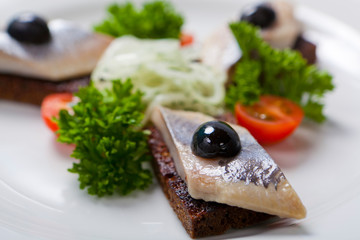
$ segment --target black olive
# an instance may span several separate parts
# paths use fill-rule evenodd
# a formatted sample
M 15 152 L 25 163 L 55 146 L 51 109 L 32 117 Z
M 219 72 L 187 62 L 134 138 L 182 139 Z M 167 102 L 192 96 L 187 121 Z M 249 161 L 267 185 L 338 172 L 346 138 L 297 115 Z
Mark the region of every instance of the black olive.
M 13 38 L 20 42 L 26 43 L 37 44 L 41 44 L 49 42 L 51 38 L 51 35 L 46 21 L 42 18 L 33 14 L 29 13 L 25 13 L 12 19 L 9 24 L 7 30 L 8 34 Z
M 195 132 L 192 139 L 191 147 L 194 154 L 201 157 L 206 158 L 228 157 L 232 157 L 238 154 L 241 149 L 241 145 L 239 137 L 235 130 L 231 126 L 224 122 L 220 121 L 209 121 L 199 126 L 199 127 Z
M 241 17 L 241 21 L 246 21 L 250 23 L 263 29 L 268 27 L 272 25 L 274 22 L 276 18 L 276 14 L 272 7 L 269 4 L 263 3 L 262 4 L 250 7 L 245 9 Z

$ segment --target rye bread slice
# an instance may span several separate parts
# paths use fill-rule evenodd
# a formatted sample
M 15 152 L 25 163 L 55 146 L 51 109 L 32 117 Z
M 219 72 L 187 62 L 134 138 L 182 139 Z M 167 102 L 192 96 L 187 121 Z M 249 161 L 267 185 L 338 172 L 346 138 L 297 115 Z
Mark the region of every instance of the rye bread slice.
M 78 77 L 64 81 L 56 82 L 26 77 L 4 74 L 0 74 L 0 99 L 4 99 L 9 100 L 37 105 L 40 105 L 44 97 L 48 95 L 53 93 L 72 92 L 76 92 L 80 87 L 88 85 L 90 81 L 90 75 Z

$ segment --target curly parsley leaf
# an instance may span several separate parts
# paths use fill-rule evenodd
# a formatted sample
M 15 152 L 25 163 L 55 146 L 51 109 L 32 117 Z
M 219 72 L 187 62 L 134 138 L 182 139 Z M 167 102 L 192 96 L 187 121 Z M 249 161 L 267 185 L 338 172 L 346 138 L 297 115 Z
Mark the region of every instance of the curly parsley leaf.
M 148 162 L 150 158 L 148 153 L 147 136 L 147 132 L 140 130 L 143 113 L 145 107 L 142 102 L 142 93 L 138 91 L 134 93 L 132 91 L 133 86 L 130 80 L 122 82 L 118 80 L 113 82 L 113 86 L 111 90 L 107 90 L 102 93 L 91 84 L 87 87 L 80 89 L 76 95 L 80 101 L 72 107 L 73 113 L 64 110 L 60 111 L 59 118 L 56 120 L 60 129 L 58 132 L 60 142 L 72 144 L 76 146 L 71 156 L 79 160 L 79 163 L 73 163 L 73 167 L 68 171 L 79 174 L 80 189 L 87 188 L 88 194 L 100 196 L 111 195 L 116 192 L 122 195 L 126 195 L 137 189 L 146 189 L 152 182 L 152 175 L 149 169 L 144 168 L 143 163 Z
M 93 28 L 95 31 L 117 37 L 125 35 L 132 35 L 141 38 L 149 38 L 153 39 L 166 38 L 179 38 L 181 29 L 184 22 L 183 16 L 176 12 L 174 8 L 170 2 L 162 1 L 158 1 L 145 2 L 142 7 L 142 9 L 137 9 L 133 3 L 129 2 L 121 4 L 113 4 L 109 6 L 107 10 L 108 14 L 107 18 Z
M 258 28 L 246 22 L 234 22 L 229 25 L 242 51 L 242 56 L 240 60 L 236 65 L 235 73 L 233 79 L 233 83 L 228 89 L 225 101 L 228 108 L 233 109 L 236 102 L 241 102 L 242 104 L 251 105 L 259 100 L 260 95 L 267 94 L 275 95 L 287 98 L 302 106 L 306 117 L 318 122 L 322 122 L 326 119 L 323 113 L 323 98 L 326 93 L 334 89 L 332 81 L 332 76 L 327 72 L 318 70 L 315 65 L 308 65 L 299 52 L 290 49 L 280 50 L 273 48 L 260 37 Z

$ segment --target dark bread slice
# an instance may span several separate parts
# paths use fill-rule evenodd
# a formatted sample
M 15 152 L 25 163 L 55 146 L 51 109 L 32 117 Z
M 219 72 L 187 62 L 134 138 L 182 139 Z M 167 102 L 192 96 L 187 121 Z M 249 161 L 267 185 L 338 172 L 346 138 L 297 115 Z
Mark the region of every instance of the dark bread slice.
M 90 81 L 90 77 L 89 75 L 58 82 L 49 81 L 40 79 L 17 76 L 5 74 L 0 74 L 0 99 L 4 99 L 9 100 L 27 103 L 38 105 L 40 105 L 44 97 L 52 93 L 72 92 L 76 92 L 79 88 L 79 87 L 88 85 Z
M 153 158 L 153 169 L 166 197 L 167 197 L 171 206 L 191 238 L 197 238 L 222 234 L 231 228 L 243 228 L 260 223 L 274 216 L 266 214 L 214 202 L 208 202 L 192 198 L 188 193 L 186 184 L 179 176 L 176 170 L 173 160 L 165 143 L 160 133 L 155 127 L 150 127 L 151 133 L 149 140 L 149 144 Z
M 293 47 L 293 49 L 299 51 L 303 57 L 305 59 L 306 59 L 308 64 L 315 64 L 317 59 L 316 52 L 316 45 L 313 43 L 307 40 L 301 35 L 299 35 Z

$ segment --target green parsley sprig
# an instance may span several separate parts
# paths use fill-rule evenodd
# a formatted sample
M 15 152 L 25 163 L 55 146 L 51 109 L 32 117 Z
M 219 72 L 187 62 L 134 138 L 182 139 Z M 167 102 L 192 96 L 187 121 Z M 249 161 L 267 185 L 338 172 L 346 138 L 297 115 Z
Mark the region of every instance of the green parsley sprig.
M 176 12 L 173 6 L 170 2 L 162 1 L 156 0 L 158 1 L 145 2 L 142 7 L 142 9 L 137 9 L 132 2 L 128 2 L 123 4 L 113 4 L 109 6 L 107 10 L 108 14 L 105 20 L 104 20 L 93 28 L 98 32 L 107 34 L 115 37 L 119 37 L 125 35 L 132 35 L 141 38 L 149 38 L 153 39 L 166 38 L 179 38 L 181 29 L 184 22 L 183 16 Z
M 259 36 L 259 29 L 251 24 L 244 22 L 235 22 L 230 24 L 230 28 L 240 47 L 242 52 L 242 56 L 240 60 L 236 65 L 235 72 L 233 79 L 233 84 L 228 88 L 225 100 L 226 104 L 229 109 L 234 109 L 234 105 L 238 102 L 247 105 L 251 105 L 259 100 L 260 95 L 267 94 L 281 96 L 289 99 L 302 106 L 305 116 L 317 122 L 322 122 L 326 119 L 323 113 L 323 98 L 326 93 L 334 89 L 331 75 L 325 71 L 318 70 L 315 65 L 308 65 L 299 52 L 288 49 L 282 50 L 274 49 Z
M 130 80 L 122 82 L 119 80 L 113 82 L 113 88 L 102 93 L 91 84 L 88 86 L 79 90 L 76 94 L 80 101 L 72 107 L 73 113 L 64 110 L 60 111 L 59 118 L 56 120 L 60 129 L 57 133 L 59 134 L 58 141 L 65 143 L 74 144 L 76 146 L 71 156 L 79 160 L 79 163 L 73 163 L 73 167 L 68 171 L 79 174 L 80 189 L 87 189 L 89 194 L 101 197 L 105 195 L 110 195 L 116 192 L 122 195 L 126 195 L 137 189 L 146 189 L 152 182 L 152 173 L 142 165 L 149 160 L 147 138 L 147 133 L 139 128 L 143 117 L 144 106 L 141 99 L 142 93 L 138 91 L 134 93 L 132 91 L 133 86 Z

